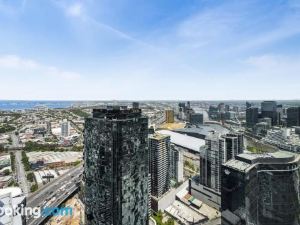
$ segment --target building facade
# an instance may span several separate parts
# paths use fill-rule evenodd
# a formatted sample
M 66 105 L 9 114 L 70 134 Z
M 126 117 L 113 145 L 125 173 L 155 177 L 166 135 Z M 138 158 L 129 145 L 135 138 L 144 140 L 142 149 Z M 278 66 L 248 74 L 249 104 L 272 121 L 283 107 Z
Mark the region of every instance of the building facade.
M 149 175 L 148 140 L 148 119 L 142 115 L 140 109 L 128 109 L 117 107 L 112 107 L 108 109 L 94 109 L 92 118 L 86 118 L 84 136 L 85 140 L 84 159 L 84 195 L 86 223 L 90 225 L 144 225 L 148 224 L 148 179 Z
M 289 127 L 296 126 L 300 126 L 300 107 L 292 107 L 287 109 L 287 126 Z
M 272 126 L 277 125 L 278 119 L 277 106 L 277 102 L 275 101 L 263 101 L 261 104 L 261 117 L 267 117 L 272 119 Z
M 250 107 L 246 109 L 246 126 L 249 128 L 253 128 L 256 124 L 257 123 L 258 123 L 259 112 L 258 108 L 254 107 Z
M 212 133 L 206 137 L 206 146 L 200 150 L 200 174 L 191 178 L 189 181 L 189 193 L 196 198 L 208 205 L 219 210 L 221 206 L 221 174 L 222 164 L 229 160 L 234 159 L 236 156 L 244 151 L 244 142 L 243 135 L 238 133 L 234 134 L 230 133 L 223 135 L 216 133 Z
M 183 173 L 184 175 L 183 168 L 183 154 L 179 147 L 173 144 L 171 144 L 170 153 L 170 178 L 178 183 L 185 181 L 184 180 L 184 178 Z
M 167 110 L 165 111 L 166 123 L 174 123 L 174 110 Z
M 61 136 L 64 137 L 68 137 L 70 134 L 70 122 L 66 120 L 63 120 L 61 126 Z
M 170 156 L 171 152 L 170 141 L 170 136 L 156 133 L 149 138 L 150 163 L 149 167 L 151 176 L 151 195 L 158 198 L 165 194 L 170 188 L 170 180 L 171 182 L 170 173 Z
M 200 153 L 200 183 L 205 186 L 213 189 L 218 192 L 222 191 L 221 190 L 221 165 L 229 160 L 234 159 L 236 155 L 243 153 L 244 149 L 244 140 L 242 134 L 231 134 L 231 133 L 221 136 L 217 133 L 212 133 L 211 135 L 207 136 L 206 141 L 206 145 L 204 149 Z
M 300 216 L 299 212 L 300 208 L 299 175 L 300 155 L 283 152 L 275 152 L 277 153 L 257 154 L 242 154 L 224 164 L 222 168 L 222 225 L 235 225 L 239 224 L 248 225 L 300 225 Z
M 202 125 L 204 123 L 204 119 L 203 114 L 199 113 L 193 113 L 190 115 L 189 122 L 190 123 L 196 125 Z

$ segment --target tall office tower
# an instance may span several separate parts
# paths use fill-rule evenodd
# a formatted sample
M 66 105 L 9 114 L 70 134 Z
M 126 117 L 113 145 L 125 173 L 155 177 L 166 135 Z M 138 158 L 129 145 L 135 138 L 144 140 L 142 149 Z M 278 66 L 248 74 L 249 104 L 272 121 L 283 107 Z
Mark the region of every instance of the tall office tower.
M 229 160 L 234 159 L 236 155 L 243 153 L 244 149 L 244 142 L 242 134 L 228 134 L 220 136 L 218 133 L 210 133 L 206 138 L 206 148 L 200 152 L 200 183 L 203 185 L 213 189 L 218 192 L 222 191 L 221 190 L 221 165 Z
M 213 132 L 206 136 L 206 145 L 200 149 L 200 173 L 189 180 L 189 194 L 200 200 L 206 204 L 214 208 L 219 209 L 221 208 L 221 172 L 222 164 L 229 160 L 234 159 L 238 154 L 243 153 L 244 148 L 244 144 L 243 135 L 239 133 L 234 134 L 230 133 L 225 135 L 220 136 L 220 134 Z
M 229 105 L 225 105 L 225 112 L 229 112 L 230 110 L 230 106 Z
M 174 123 L 174 110 L 165 110 L 166 123 Z
M 250 108 L 251 106 L 252 108 L 252 104 L 248 102 L 246 102 L 246 109 Z
M 225 104 L 223 103 L 219 103 L 218 108 L 219 112 L 224 113 L 225 111 Z
M 170 189 L 170 136 L 156 133 L 152 136 L 149 139 L 150 162 L 149 169 L 151 176 L 151 195 L 157 198 L 159 198 L 164 194 Z
M 183 154 L 178 147 L 173 144 L 171 144 L 170 153 L 170 178 L 176 181 L 177 182 L 181 182 L 184 180 L 183 171 Z
M 257 122 L 258 124 L 258 118 L 259 114 L 258 112 L 258 108 L 252 107 L 250 107 L 246 109 L 246 124 L 248 128 L 252 128 L 254 127 Z
M 132 105 L 133 110 L 134 109 L 138 109 L 139 107 L 139 102 L 133 102 Z
M 186 105 L 184 102 L 180 102 L 178 105 L 178 107 L 183 109 L 183 111 L 185 111 Z
M 214 120 L 218 120 L 219 118 L 219 116 L 218 107 L 213 106 L 209 106 L 209 117 Z
M 187 109 L 191 109 L 191 106 L 190 101 L 187 101 Z
M 144 225 L 148 224 L 148 179 L 149 175 L 148 140 L 148 119 L 142 115 L 140 109 L 126 109 L 118 107 L 112 107 L 109 109 L 93 109 L 93 118 L 86 118 L 84 136 L 85 140 L 84 161 L 84 183 L 85 181 L 84 193 L 86 224 L 91 225 Z
M 275 101 L 263 101 L 261 104 L 261 108 L 262 118 L 267 117 L 271 118 L 272 120 L 272 126 L 277 125 L 277 102 Z
M 61 125 L 61 136 L 64 137 L 68 137 L 70 134 L 70 122 L 65 119 L 64 119 Z
M 300 158 L 299 154 L 295 154 L 284 152 L 275 152 L 277 153 L 257 154 L 243 154 L 236 156 L 236 158 L 225 163 L 222 167 L 222 225 L 237 225 L 241 224 L 246 225 L 300 225 L 300 194 L 299 189 L 300 185 L 299 181 L 300 169 Z
M 283 105 L 281 104 L 282 105 L 277 105 L 277 125 L 282 125 L 283 113 Z
M 239 112 L 239 107 L 237 106 L 233 106 L 233 109 L 231 109 L 235 112 Z
M 292 107 L 287 109 L 287 126 L 289 127 L 296 126 L 300 126 L 300 107 Z
M 180 103 L 178 104 L 179 110 L 178 118 L 182 120 L 185 119 L 185 114 L 186 108 L 185 103 Z
M 192 113 L 189 118 L 189 122 L 192 124 L 197 125 L 202 125 L 204 121 L 203 114 L 199 113 Z
M 244 137 L 242 133 L 233 133 L 235 134 L 230 133 L 223 136 L 222 137 L 225 141 L 226 145 L 225 152 L 225 161 L 227 161 L 234 158 L 235 156 L 244 152 Z

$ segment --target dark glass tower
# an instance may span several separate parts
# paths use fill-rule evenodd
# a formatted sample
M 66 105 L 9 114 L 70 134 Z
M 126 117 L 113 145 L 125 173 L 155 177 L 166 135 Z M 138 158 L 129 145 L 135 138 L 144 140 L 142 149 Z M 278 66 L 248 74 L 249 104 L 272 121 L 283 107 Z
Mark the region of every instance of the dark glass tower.
M 236 155 L 243 153 L 244 149 L 244 141 L 243 134 L 237 133 L 232 133 L 220 136 L 218 133 L 210 133 L 206 138 L 206 144 L 205 148 L 200 151 L 200 183 L 205 186 L 213 189 L 218 192 L 222 191 L 221 190 L 221 168 L 222 164 L 236 157 Z
M 267 117 L 272 119 L 272 126 L 277 125 L 277 107 L 277 102 L 275 101 L 263 101 L 261 104 L 261 114 L 262 118 L 263 118 Z
M 91 225 L 144 225 L 148 224 L 148 149 L 148 119 L 141 115 L 141 110 L 137 108 L 129 109 L 117 107 L 112 107 L 109 109 L 93 109 L 93 118 L 87 118 L 85 122 L 85 142 L 84 161 L 85 165 L 84 176 L 84 195 L 86 220 L 86 224 Z
M 289 127 L 296 126 L 300 126 L 300 107 L 292 107 L 287 109 L 287 126 Z
M 258 108 L 254 107 L 250 107 L 246 109 L 246 124 L 248 128 L 253 128 L 258 122 L 259 111 Z
M 243 154 L 236 156 L 236 160 L 231 160 L 222 165 L 222 225 L 236 225 L 240 224 L 245 225 L 300 225 L 300 193 L 299 189 L 300 159 L 300 155 L 284 152 L 275 152 L 277 153 L 259 154 Z

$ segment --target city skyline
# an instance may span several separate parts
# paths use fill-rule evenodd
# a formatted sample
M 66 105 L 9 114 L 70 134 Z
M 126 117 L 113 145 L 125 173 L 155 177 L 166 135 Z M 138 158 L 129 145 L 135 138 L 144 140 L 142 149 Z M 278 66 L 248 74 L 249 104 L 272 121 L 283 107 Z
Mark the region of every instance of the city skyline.
M 125 99 L 136 100 L 159 99 L 169 100 L 182 99 L 204 100 L 277 99 L 287 100 L 300 98 L 297 88 L 300 81 L 299 50 L 300 45 L 299 40 L 300 30 L 297 25 L 300 17 L 300 5 L 299 1 L 225 1 L 182 1 L 162 2 L 158 1 L 142 2 L 131 0 L 114 2 L 104 1 L 59 1 L 51 0 L 43 2 L 25 0 L 9 2 L 0 0 L 0 55 L 1 99 L 44 100 L 82 100 Z

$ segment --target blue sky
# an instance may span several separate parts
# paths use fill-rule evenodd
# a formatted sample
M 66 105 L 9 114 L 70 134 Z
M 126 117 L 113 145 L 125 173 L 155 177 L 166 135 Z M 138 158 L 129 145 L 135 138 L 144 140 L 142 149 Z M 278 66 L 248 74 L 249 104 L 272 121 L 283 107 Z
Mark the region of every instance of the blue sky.
M 203 100 L 244 99 L 300 99 L 300 0 L 169 0 L 80 0 L 0 0 L 0 99 L 84 100 L 125 99 L 137 100 L 156 99 L 174 100 L 179 99 Z

